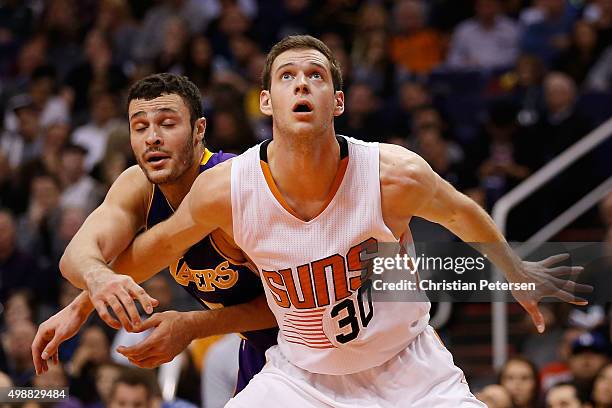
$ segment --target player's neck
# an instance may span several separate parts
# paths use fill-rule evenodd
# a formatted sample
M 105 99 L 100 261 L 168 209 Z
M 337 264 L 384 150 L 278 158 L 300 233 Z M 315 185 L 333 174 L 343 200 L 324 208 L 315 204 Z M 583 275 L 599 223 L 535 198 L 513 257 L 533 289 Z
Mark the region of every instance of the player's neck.
M 268 161 L 272 175 L 277 186 L 286 199 L 300 200 L 304 199 L 311 200 L 324 199 L 328 194 L 338 171 L 340 160 L 340 148 L 332 128 L 331 132 L 315 137 L 303 137 L 298 139 L 290 137 L 275 137 L 268 148 Z
M 177 209 L 182 201 L 189 191 L 193 183 L 200 173 L 199 169 L 200 167 L 199 155 L 198 160 L 174 182 L 161 184 L 159 186 L 164 196 L 173 209 Z

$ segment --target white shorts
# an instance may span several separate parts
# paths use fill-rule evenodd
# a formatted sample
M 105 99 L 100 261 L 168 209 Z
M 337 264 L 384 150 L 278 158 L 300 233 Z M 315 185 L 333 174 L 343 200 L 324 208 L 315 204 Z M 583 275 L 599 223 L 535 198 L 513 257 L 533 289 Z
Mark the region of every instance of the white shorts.
M 437 407 L 486 408 L 486 405 L 476 399 L 470 391 L 462 371 L 454 365 L 451 354 L 441 342 L 431 327 L 428 327 L 404 350 L 382 365 L 361 372 L 345 375 L 330 375 L 311 373 L 291 364 L 281 353 L 277 345 L 271 348 L 266 353 L 267 363 L 259 374 L 253 377 L 245 389 L 227 403 L 225 408 L 249 408 L 253 407 L 280 408 L 294 407 L 307 408 L 315 407 L 360 408 Z

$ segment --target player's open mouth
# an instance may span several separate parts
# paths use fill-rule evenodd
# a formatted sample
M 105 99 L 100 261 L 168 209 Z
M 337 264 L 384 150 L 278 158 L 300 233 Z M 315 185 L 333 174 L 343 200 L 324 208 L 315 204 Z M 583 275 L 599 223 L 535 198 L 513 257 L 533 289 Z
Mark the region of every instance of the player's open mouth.
M 295 104 L 293 108 L 293 112 L 298 113 L 308 113 L 312 112 L 313 108 L 311 104 L 310 103 L 306 101 L 302 101 Z
M 145 154 L 145 161 L 155 167 L 162 165 L 171 157 L 167 154 L 162 152 L 153 152 L 151 153 Z

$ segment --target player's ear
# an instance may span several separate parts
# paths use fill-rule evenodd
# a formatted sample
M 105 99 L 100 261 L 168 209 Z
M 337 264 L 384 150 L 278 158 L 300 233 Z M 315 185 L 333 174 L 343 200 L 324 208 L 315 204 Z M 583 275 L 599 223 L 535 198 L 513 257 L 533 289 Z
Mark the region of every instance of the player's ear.
M 334 97 L 335 101 L 335 105 L 334 112 L 333 111 L 334 116 L 340 116 L 344 111 L 344 95 L 343 91 L 336 91 Z
M 260 94 L 260 110 L 264 115 L 268 116 L 272 116 L 272 110 L 270 92 L 267 90 L 262 90 Z
M 200 142 L 204 139 L 206 128 L 206 118 L 204 117 L 200 117 L 202 118 L 197 119 L 194 126 L 194 132 L 195 130 L 197 140 Z

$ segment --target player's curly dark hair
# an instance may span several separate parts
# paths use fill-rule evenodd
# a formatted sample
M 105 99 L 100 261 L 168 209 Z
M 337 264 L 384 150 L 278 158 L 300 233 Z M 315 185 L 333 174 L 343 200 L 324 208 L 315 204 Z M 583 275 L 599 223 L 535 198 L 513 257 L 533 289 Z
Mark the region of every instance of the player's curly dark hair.
M 339 63 L 327 45 L 318 39 L 308 35 L 296 35 L 286 37 L 279 42 L 275 44 L 267 55 L 262 75 L 262 88 L 265 90 L 270 90 L 271 82 L 271 71 L 274 60 L 282 53 L 293 49 L 312 49 L 320 52 L 326 57 L 329 62 L 333 85 L 336 92 L 342 90 L 343 82 L 342 77 L 341 68 Z
M 163 95 L 176 94 L 181 97 L 189 109 L 190 113 L 190 120 L 192 129 L 197 119 L 203 116 L 201 95 L 198 87 L 185 76 L 168 73 L 158 73 L 146 77 L 134 83 L 130 88 L 128 92 L 127 105 L 134 99 L 138 99 L 151 100 Z

